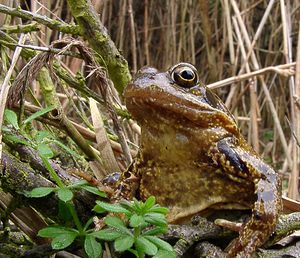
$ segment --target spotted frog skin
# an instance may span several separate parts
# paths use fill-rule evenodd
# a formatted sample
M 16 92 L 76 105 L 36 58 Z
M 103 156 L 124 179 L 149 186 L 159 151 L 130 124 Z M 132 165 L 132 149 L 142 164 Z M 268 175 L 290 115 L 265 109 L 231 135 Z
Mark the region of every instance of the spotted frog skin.
M 265 163 L 247 143 L 239 131 L 235 119 L 218 97 L 200 82 L 195 67 L 187 63 L 179 63 L 166 72 L 159 72 L 153 68 L 146 68 L 139 72 L 138 77 L 126 88 L 124 96 L 128 110 L 141 126 L 141 144 L 138 157 L 129 169 L 122 174 L 118 186 L 118 196 L 128 199 L 135 197 L 144 200 L 151 195 L 155 196 L 158 203 L 170 209 L 167 219 L 171 223 L 184 223 L 188 219 L 206 209 L 252 209 L 252 216 L 239 233 L 239 237 L 229 244 L 227 257 L 249 257 L 260 246 L 266 241 L 273 231 L 281 208 L 281 185 L 279 177 L 271 167 Z

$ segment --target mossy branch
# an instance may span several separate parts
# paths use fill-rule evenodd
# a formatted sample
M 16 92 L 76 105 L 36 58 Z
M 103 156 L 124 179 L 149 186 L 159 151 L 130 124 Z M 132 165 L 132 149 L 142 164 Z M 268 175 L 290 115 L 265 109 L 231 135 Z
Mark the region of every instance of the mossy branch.
M 29 198 L 25 197 L 25 192 L 37 187 L 55 187 L 54 184 L 43 176 L 39 174 L 39 171 L 34 170 L 26 163 L 22 162 L 6 151 L 4 151 L 0 169 L 1 186 L 6 192 L 10 192 L 13 196 L 21 199 L 23 204 L 30 205 L 40 212 L 43 216 L 51 218 L 55 221 L 59 221 L 58 215 L 58 198 L 53 194 L 43 198 Z M 94 196 L 84 191 L 76 191 L 74 202 L 76 206 L 76 209 L 82 221 L 87 221 L 91 215 L 91 210 L 94 204 Z
M 90 1 L 91 0 L 68 0 L 68 3 L 71 10 L 72 14 L 76 20 L 83 34 L 83 36 L 89 43 L 93 49 L 98 55 L 97 58 L 97 62 L 101 65 L 107 69 L 109 75 L 118 91 L 121 92 L 126 85 L 130 81 L 131 77 L 126 59 L 122 56 L 111 39 L 106 30 L 106 29 L 101 22 Z
M 24 10 L 20 8 L 11 8 L 7 6 L 0 4 L 0 13 L 4 13 L 9 15 L 31 21 L 35 21 L 46 26 L 51 29 L 59 31 L 65 33 L 73 35 L 81 35 L 80 27 L 76 25 L 71 25 L 66 23 L 62 21 L 54 20 L 46 16 L 34 13 Z
M 2 30 L 10 34 L 15 33 L 27 33 L 35 31 L 40 31 L 41 27 L 38 23 L 34 22 L 33 23 L 22 25 L 23 24 L 11 25 L 10 26 L 6 25 L 2 26 Z

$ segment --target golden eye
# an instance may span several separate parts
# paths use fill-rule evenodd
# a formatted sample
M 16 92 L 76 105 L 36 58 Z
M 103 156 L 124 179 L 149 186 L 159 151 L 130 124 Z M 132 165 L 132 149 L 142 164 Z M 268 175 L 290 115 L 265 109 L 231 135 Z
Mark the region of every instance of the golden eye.
M 171 68 L 170 70 L 170 74 L 173 81 L 178 85 L 184 88 L 189 88 L 193 87 L 197 85 L 199 81 L 197 72 L 196 68 L 192 65 L 188 63 L 179 63 Z

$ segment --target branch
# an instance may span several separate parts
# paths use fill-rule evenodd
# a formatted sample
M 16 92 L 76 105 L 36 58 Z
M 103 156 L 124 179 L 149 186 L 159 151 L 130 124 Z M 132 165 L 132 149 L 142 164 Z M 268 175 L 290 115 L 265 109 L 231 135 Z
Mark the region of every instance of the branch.
M 71 9 L 72 14 L 76 20 L 83 34 L 83 36 L 89 43 L 93 49 L 98 55 L 97 60 L 100 65 L 106 68 L 112 81 L 120 93 L 123 89 L 131 79 L 131 76 L 129 71 L 127 62 L 118 50 L 108 34 L 106 29 L 99 19 L 99 18 L 90 1 L 91 0 L 68 0 L 68 4 Z
M 296 62 L 292 62 L 292 63 L 283 64 L 275 66 L 272 66 L 261 69 L 248 73 L 236 76 L 230 77 L 226 79 L 212 83 L 207 85 L 208 88 L 213 89 L 219 88 L 228 85 L 242 81 L 260 75 L 264 74 L 268 72 L 274 72 L 279 74 L 283 76 L 291 76 L 295 74 L 295 70 Z
M 21 25 L 23 24 L 11 25 L 6 25 L 2 26 L 1 30 L 2 30 L 9 34 L 16 33 L 27 33 L 35 31 L 40 31 L 41 27 L 38 23 L 34 22 L 33 23 L 27 24 Z
M 34 170 L 26 163 L 20 162 L 16 157 L 5 151 L 3 151 L 3 155 L 1 163 L 0 176 L 1 188 L 5 189 L 5 191 L 10 192 L 16 198 L 20 198 L 26 206 L 30 205 L 44 216 L 52 219 L 57 222 L 59 220 L 58 215 L 58 211 L 59 203 L 58 199 L 55 195 L 51 195 L 41 198 L 25 198 L 26 191 L 30 191 L 34 188 L 39 187 L 54 187 L 55 185 L 50 181 L 38 173 L 39 171 Z M 77 191 L 75 194 L 74 203 L 79 216 L 83 222 L 87 221 L 92 216 L 91 211 L 94 205 L 95 196 L 85 191 Z
M 54 20 L 46 16 L 45 16 L 27 11 L 23 10 L 20 8 L 11 8 L 7 6 L 0 4 L 0 13 L 4 13 L 13 16 L 32 21 L 32 20 L 44 25 L 50 28 L 50 29 L 73 35 L 77 35 L 77 36 L 82 34 L 78 25 L 71 25 L 66 23 L 62 21 Z

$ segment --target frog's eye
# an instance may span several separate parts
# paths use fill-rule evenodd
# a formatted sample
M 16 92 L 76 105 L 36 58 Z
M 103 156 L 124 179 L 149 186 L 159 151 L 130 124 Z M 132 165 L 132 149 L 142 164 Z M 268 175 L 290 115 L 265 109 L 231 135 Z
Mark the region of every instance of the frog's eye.
M 190 88 L 196 86 L 198 83 L 198 76 L 196 68 L 190 64 L 186 63 L 181 63 L 171 68 L 170 73 L 172 80 L 178 85 L 185 88 Z

